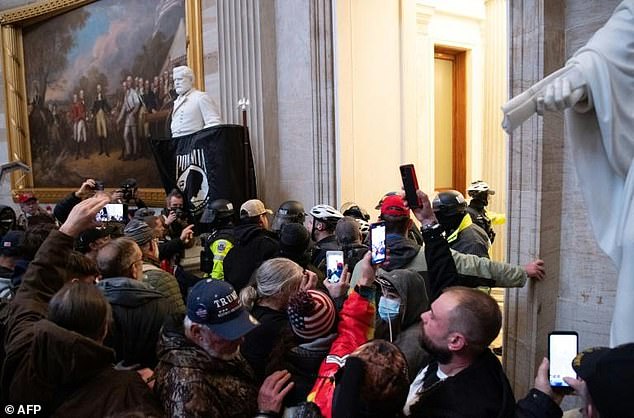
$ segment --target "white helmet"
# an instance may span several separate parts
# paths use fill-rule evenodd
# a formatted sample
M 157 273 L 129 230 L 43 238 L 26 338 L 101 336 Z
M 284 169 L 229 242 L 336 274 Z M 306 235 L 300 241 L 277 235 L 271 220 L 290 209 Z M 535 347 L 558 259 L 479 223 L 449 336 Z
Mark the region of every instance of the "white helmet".
M 344 218 L 343 214 L 330 205 L 325 205 L 321 204 L 313 207 L 309 212 L 314 218 L 327 223 L 336 223 L 340 219 Z
M 492 195 L 496 194 L 494 190 L 490 189 L 489 185 L 485 181 L 479 180 L 472 182 L 467 189 L 468 194 L 471 195 L 483 192 L 488 192 L 488 194 Z

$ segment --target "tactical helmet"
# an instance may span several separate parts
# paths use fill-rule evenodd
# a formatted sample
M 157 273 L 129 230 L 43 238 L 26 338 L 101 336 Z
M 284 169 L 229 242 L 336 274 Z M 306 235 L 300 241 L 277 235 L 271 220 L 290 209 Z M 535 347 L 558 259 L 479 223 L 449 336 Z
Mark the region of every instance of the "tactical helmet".
M 344 216 L 348 216 L 352 217 L 356 219 L 361 219 L 365 221 L 369 221 L 370 217 L 367 211 L 355 203 L 353 202 L 348 202 L 341 205 L 340 211 Z
M 305 219 L 305 212 L 303 204 L 301 202 L 294 200 L 289 200 L 282 203 L 276 212 L 270 229 L 275 232 L 279 232 L 284 224 L 295 223 L 303 224 Z
M 315 206 L 310 210 L 310 214 L 316 219 L 322 222 L 327 223 L 336 223 L 339 219 L 343 218 L 343 214 L 337 210 L 333 207 L 329 205 L 320 204 Z
M 207 205 L 200 219 L 200 223 L 207 223 L 211 224 L 218 219 L 224 219 L 229 218 L 234 216 L 234 211 L 233 204 L 229 201 L 225 199 L 216 199 Z
M 463 214 L 466 212 L 467 204 L 462 193 L 455 190 L 447 190 L 445 191 L 439 192 L 433 200 L 432 204 L 434 212 L 439 216 L 445 217 L 445 218 L 454 216 L 459 214 Z
M 467 189 L 468 194 L 472 197 L 480 193 L 486 192 L 487 193 L 491 195 L 492 195 L 496 194 L 494 190 L 490 189 L 489 185 L 485 181 L 479 180 L 472 182 Z

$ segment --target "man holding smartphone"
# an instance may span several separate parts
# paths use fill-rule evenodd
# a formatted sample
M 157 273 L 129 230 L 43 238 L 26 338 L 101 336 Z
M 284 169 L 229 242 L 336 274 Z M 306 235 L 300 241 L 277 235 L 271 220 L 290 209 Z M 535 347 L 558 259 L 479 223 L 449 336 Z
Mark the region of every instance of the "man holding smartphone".
M 584 406 L 581 411 L 584 417 L 592 418 L 607 417 L 625 417 L 632 416 L 634 409 L 634 397 L 631 396 L 634 385 L 634 343 L 629 343 L 611 349 L 606 347 L 588 349 L 577 355 L 573 362 L 573 366 L 579 378 L 564 377 L 565 381 L 574 389 L 576 394 L 583 400 Z

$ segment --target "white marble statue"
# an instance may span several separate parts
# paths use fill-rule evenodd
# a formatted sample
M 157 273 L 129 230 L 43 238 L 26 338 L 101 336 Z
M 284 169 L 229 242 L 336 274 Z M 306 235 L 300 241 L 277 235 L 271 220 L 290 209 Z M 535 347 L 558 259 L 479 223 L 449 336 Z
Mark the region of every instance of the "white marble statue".
M 222 123 L 219 113 L 215 104 L 211 98 L 205 93 L 193 88 L 194 75 L 192 70 L 186 66 L 180 66 L 173 69 L 174 87 L 178 96 L 174 103 L 172 115 L 171 130 L 173 138 L 183 137 L 197 132 L 205 128 L 220 124 Z
M 550 75 L 527 91 L 508 102 L 503 108 L 505 115 L 503 126 L 509 133 L 533 113 L 545 110 L 565 110 L 565 121 L 572 144 L 576 169 L 590 217 L 591 225 L 600 247 L 612 259 L 618 270 L 618 283 L 610 336 L 612 346 L 634 341 L 634 86 L 634 0 L 624 0 L 615 10 L 608 22 L 594 34 L 587 44 L 578 50 L 562 69 Z

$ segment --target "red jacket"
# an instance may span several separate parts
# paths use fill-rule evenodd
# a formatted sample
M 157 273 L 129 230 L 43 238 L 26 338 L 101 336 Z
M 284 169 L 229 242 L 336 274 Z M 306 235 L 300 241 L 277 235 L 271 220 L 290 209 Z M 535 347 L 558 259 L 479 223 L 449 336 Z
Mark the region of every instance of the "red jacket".
M 321 364 L 316 381 L 308 396 L 307 400 L 313 402 L 319 406 L 322 414 L 325 418 L 331 418 L 332 412 L 332 404 L 335 387 L 334 377 L 336 373 L 345 363 L 347 356 L 363 344 L 374 337 L 375 306 L 374 289 L 363 288 L 363 294 L 367 294 L 367 298 L 355 291 L 350 294 L 339 314 L 338 335 L 332 345 L 328 355 Z
M 85 120 L 86 116 L 86 109 L 84 103 L 80 101 L 76 102 L 74 102 L 71 107 L 71 119 L 73 123 L 79 122 L 81 120 Z

